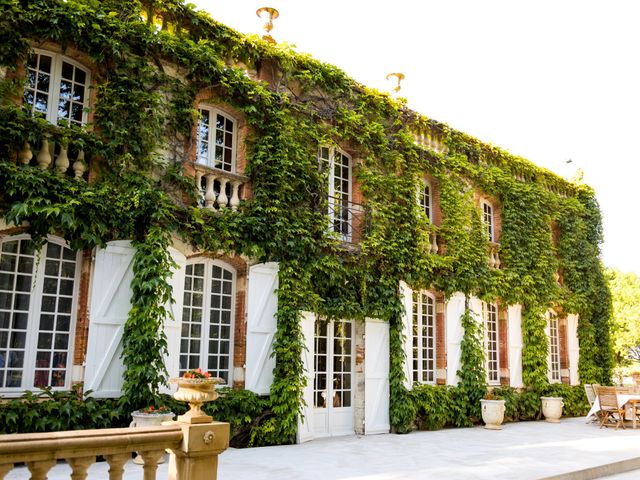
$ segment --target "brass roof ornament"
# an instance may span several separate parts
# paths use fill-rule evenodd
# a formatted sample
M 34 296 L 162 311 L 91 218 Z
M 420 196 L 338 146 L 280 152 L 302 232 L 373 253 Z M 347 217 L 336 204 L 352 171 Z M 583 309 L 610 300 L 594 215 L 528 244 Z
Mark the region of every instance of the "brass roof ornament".
M 386 77 L 387 80 L 395 82 L 395 86 L 391 89 L 394 95 L 398 95 L 401 89 L 401 82 L 405 77 L 406 76 L 402 73 L 397 72 L 393 73 L 389 73 Z
M 269 7 L 261 7 L 256 11 L 256 15 L 264 21 L 263 29 L 265 33 L 262 37 L 262 39 L 270 43 L 275 44 L 276 42 L 274 38 L 269 34 L 273 28 L 273 21 L 279 17 L 279 12 L 275 8 Z

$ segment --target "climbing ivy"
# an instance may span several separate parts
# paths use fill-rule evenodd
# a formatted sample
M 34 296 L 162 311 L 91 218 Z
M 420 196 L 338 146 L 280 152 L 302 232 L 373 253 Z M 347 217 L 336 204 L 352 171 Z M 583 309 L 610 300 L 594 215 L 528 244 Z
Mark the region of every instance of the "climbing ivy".
M 599 258 L 602 228 L 598 205 L 590 188 L 570 183 L 529 162 L 409 110 L 403 102 L 358 84 L 338 69 L 280 45 L 272 46 L 253 36 L 243 36 L 177 0 L 29 0 L 0 0 L 3 13 L 0 25 L 0 213 L 7 222 L 24 227 L 40 243 L 52 232 L 65 237 L 74 249 L 90 249 L 116 239 L 131 239 L 135 248 L 132 305 L 125 327 L 123 359 L 126 369 L 122 405 L 139 406 L 156 395 L 166 376 L 161 360 L 167 344 L 162 330 L 172 293 L 167 280 L 173 265 L 168 249 L 176 236 L 199 250 L 279 262 L 278 325 L 274 346 L 276 365 L 271 394 L 250 436 L 252 444 L 294 442 L 304 381 L 300 311 L 308 309 L 328 318 L 381 318 L 390 324 L 390 420 L 396 431 L 408 431 L 428 401 L 404 387 L 403 308 L 398 287 L 401 279 L 415 288 L 435 287 L 449 296 L 454 293 L 523 306 L 523 378 L 528 388 L 546 388 L 544 314 L 549 307 L 579 315 L 580 376 L 584 381 L 608 383 L 612 371 L 608 329 L 610 299 Z M 192 180 L 179 169 L 193 143 L 196 95 L 202 92 L 243 115 L 248 129 L 245 175 L 250 177 L 251 195 L 236 211 L 210 212 L 198 207 Z M 20 68 L 31 49 L 46 42 L 85 56 L 96 84 L 92 126 L 58 127 L 34 117 L 18 105 L 24 83 Z M 318 144 L 347 146 L 358 154 L 354 173 L 369 209 L 358 247 L 345 249 L 337 238 L 327 234 L 326 175 L 315 159 Z M 483 358 L 475 321 L 466 307 L 463 323 L 461 386 L 452 392 L 454 425 L 462 425 L 478 414 L 478 399 L 484 390 Z M 15 164 L 18 152 L 25 142 L 36 146 L 45 133 L 53 143 L 67 142 L 71 153 L 83 150 L 91 161 L 91 182 L 79 182 L 51 172 Z M 494 198 L 502 206 L 501 269 L 490 269 L 487 264 L 489 244 L 477 205 L 476 190 Z M 416 189 L 426 171 L 438 182 L 443 223 L 437 228 L 421 213 L 415 201 Z M 436 151 L 414 142 L 415 131 L 427 132 L 447 147 Z M 437 255 L 429 253 L 429 231 L 437 233 L 441 248 Z M 257 79 L 254 72 L 274 80 L 268 84 Z M 553 277 L 561 271 L 561 283 Z

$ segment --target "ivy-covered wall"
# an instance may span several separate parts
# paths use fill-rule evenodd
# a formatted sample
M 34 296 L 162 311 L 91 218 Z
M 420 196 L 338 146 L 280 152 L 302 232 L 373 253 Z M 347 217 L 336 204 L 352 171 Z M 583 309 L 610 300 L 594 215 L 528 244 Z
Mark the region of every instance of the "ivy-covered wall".
M 608 332 L 610 300 L 598 255 L 602 237 L 600 211 L 589 186 L 572 184 L 526 161 L 409 110 L 403 102 L 356 83 L 337 68 L 251 36 L 244 36 L 174 0 L 0 0 L 0 67 L 0 214 L 15 226 L 24 224 L 36 241 L 55 231 L 78 249 L 91 249 L 113 239 L 131 239 L 136 247 L 132 307 L 126 324 L 124 405 L 138 406 L 157 393 L 163 377 L 162 354 L 167 345 L 161 327 L 170 290 L 167 280 L 172 264 L 168 249 L 173 234 L 203 250 L 280 262 L 274 381 L 268 405 L 270 412 L 257 427 L 256 443 L 284 443 L 294 441 L 304 377 L 301 360 L 300 311 L 311 310 L 329 317 L 387 319 L 391 328 L 391 424 L 401 431 L 413 422 L 417 408 L 403 385 L 402 308 L 398 288 L 401 279 L 416 288 L 434 287 L 448 295 L 459 292 L 491 301 L 523 305 L 523 374 L 527 387 L 546 388 L 546 342 L 543 313 L 549 308 L 579 315 L 580 377 L 583 382 L 608 383 L 612 372 Z M 196 116 L 196 97 L 204 88 L 243 115 L 249 128 L 246 175 L 250 178 L 252 195 L 237 211 L 210 212 L 198 207 L 192 181 L 182 171 Z M 32 117 L 21 107 L 25 60 L 32 48 L 47 44 L 87 56 L 96 86 L 92 124 L 84 127 L 56 127 Z M 316 151 L 322 145 L 349 145 L 360 161 L 356 176 L 369 212 L 366 232 L 357 249 L 346 249 L 327 232 L 326 177 L 318 167 Z M 91 162 L 91 181 L 87 183 L 16 163 L 19 148 L 27 141 L 35 145 L 45 131 L 55 141 L 68 141 L 72 150 L 84 149 Z M 434 229 L 420 213 L 415 198 L 418 182 L 426 172 L 438 181 L 443 220 L 436 233 L 446 249 L 437 255 L 429 253 L 429 230 Z M 502 207 L 501 269 L 488 268 L 488 243 L 473 194 L 478 191 L 497 199 Z M 471 332 L 467 331 L 462 366 L 462 417 L 474 415 L 472 401 L 485 391 Z M 439 152 L 414 142 L 416 132 L 427 132 L 447 147 Z M 153 12 L 162 14 L 166 28 L 156 27 Z

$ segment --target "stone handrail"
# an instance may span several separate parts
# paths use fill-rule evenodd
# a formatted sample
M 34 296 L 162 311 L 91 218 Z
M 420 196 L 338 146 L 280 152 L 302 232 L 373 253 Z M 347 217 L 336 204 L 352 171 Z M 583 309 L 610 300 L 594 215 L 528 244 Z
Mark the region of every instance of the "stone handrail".
M 249 181 L 248 177 L 227 172 L 222 170 L 217 169 L 194 163 L 196 188 L 201 192 L 200 203 L 204 208 L 211 210 L 221 210 L 229 207 L 235 211 L 238 207 L 240 203 L 240 188 Z
M 131 459 L 132 452 L 137 451 L 144 462 L 144 480 L 156 479 L 157 464 L 166 450 L 170 450 L 169 480 L 193 480 L 203 478 L 216 479 L 217 469 L 217 456 L 228 447 L 229 433 L 229 423 L 210 422 L 191 425 L 179 421 L 161 426 L 136 428 L 123 428 L 24 434 L 0 435 L 0 480 L 13 468 L 15 463 L 25 463 L 33 480 L 45 480 L 48 472 L 60 459 L 65 459 L 72 469 L 71 479 L 87 479 L 87 469 L 95 462 L 98 455 L 104 456 L 109 465 L 109 480 L 121 480 L 125 463 Z
M 87 168 L 84 150 L 79 150 L 74 158 L 69 158 L 69 151 L 68 144 L 64 144 L 60 143 L 57 155 L 52 143 L 50 144 L 48 136 L 43 135 L 38 145 L 35 147 L 26 142 L 18 149 L 17 160 L 19 164 L 25 165 L 36 164 L 40 169 L 45 170 L 53 168 L 59 175 L 69 175 L 78 180 L 82 180 Z

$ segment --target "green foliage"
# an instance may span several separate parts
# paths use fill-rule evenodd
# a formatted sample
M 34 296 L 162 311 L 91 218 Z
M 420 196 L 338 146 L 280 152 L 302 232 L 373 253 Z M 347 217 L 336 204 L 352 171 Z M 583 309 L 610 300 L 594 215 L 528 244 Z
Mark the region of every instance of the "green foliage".
M 612 318 L 611 333 L 613 338 L 616 367 L 621 367 L 629 365 L 634 361 L 640 360 L 640 304 L 640 279 L 635 273 L 626 273 L 613 269 L 607 269 L 607 280 L 611 291 L 613 312 Z
M 460 380 L 458 386 L 460 393 L 465 400 L 464 405 L 466 409 L 465 413 L 468 418 L 478 418 L 480 415 L 480 404 L 479 400 L 485 395 L 486 389 L 486 381 L 485 358 L 483 346 L 483 329 L 482 324 L 479 320 L 475 318 L 468 306 L 468 296 L 465 300 L 465 311 L 461 319 L 461 323 L 464 333 L 461 343 L 460 348 L 461 353 L 460 362 L 461 367 L 457 374 Z
M 81 385 L 76 385 L 68 392 L 53 391 L 49 388 L 41 389 L 39 393 L 27 392 L 20 398 L 0 401 L 0 434 L 62 431 L 69 430 L 106 428 L 129 425 L 130 419 L 128 413 L 124 413 L 117 407 L 117 400 L 107 399 L 96 399 L 90 396 L 90 392 L 81 393 Z
M 294 442 L 303 385 L 301 310 L 310 310 L 331 318 L 382 318 L 390 323 L 390 420 L 396 432 L 410 431 L 415 420 L 428 429 L 442 425 L 427 408 L 447 399 L 446 424 L 464 426 L 479 415 L 479 399 L 485 391 L 484 362 L 477 323 L 466 308 L 459 389 L 405 390 L 403 368 L 402 307 L 397 290 L 401 279 L 415 288 L 435 287 L 449 296 L 456 292 L 506 304 L 523 304 L 524 382 L 538 392 L 546 387 L 546 344 L 543 314 L 550 306 L 579 315 L 580 375 L 582 381 L 608 383 L 613 365 L 609 337 L 610 297 L 598 257 L 602 225 L 598 205 L 590 189 L 570 183 L 532 164 L 414 112 L 387 95 L 360 86 L 341 71 L 281 45 L 272 46 L 253 37 L 243 36 L 179 1 L 2 0 L 0 65 L 14 71 L 31 51 L 30 39 L 53 42 L 83 52 L 97 84 L 92 126 L 56 127 L 14 105 L 14 96 L 21 94 L 20 81 L 9 76 L 0 82 L 0 215 L 8 222 L 26 227 L 37 242 L 54 233 L 67 239 L 75 249 L 90 249 L 112 240 L 130 239 L 136 247 L 132 303 L 124 334 L 125 392 L 120 405 L 131 409 L 161 401 L 157 388 L 166 378 L 161 356 L 167 347 L 162 327 L 169 317 L 171 256 L 168 251 L 173 235 L 205 251 L 280 263 L 274 381 L 269 400 L 229 391 L 215 411 L 233 423 L 239 443 L 260 445 Z M 185 148 L 193 142 L 195 95 L 206 90 L 216 102 L 240 111 L 248 128 L 246 161 L 252 196 L 236 210 L 213 213 L 197 207 L 192 180 L 171 164 L 186 160 Z M 318 144 L 347 146 L 358 154 L 354 174 L 368 206 L 359 248 L 344 248 L 336 238 L 327 234 L 326 175 L 317 165 L 316 152 Z M 70 152 L 85 151 L 93 174 L 90 184 L 13 163 L 24 141 L 37 146 L 45 133 L 53 143 L 69 142 Z M 487 267 L 488 245 L 474 191 L 492 196 L 502 206 L 501 270 Z M 443 221 L 438 228 L 415 205 L 416 188 L 425 172 L 437 179 Z M 507 402 L 514 416 L 527 419 L 538 407 L 536 393 L 527 390 Z M 439 137 L 447 148 L 442 154 L 413 142 L 416 129 Z M 160 8 L 168 28 L 159 32 L 148 13 Z M 274 76 L 270 85 L 244 74 L 244 67 Z M 438 233 L 440 253 L 430 255 L 429 232 Z M 558 242 L 552 242 L 551 222 L 558 224 Z M 563 273 L 564 285 L 553 280 L 556 269 Z M 147 9 L 146 22 L 138 13 Z

